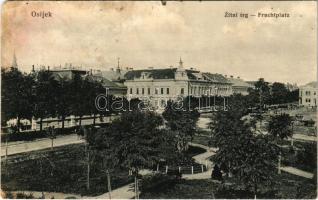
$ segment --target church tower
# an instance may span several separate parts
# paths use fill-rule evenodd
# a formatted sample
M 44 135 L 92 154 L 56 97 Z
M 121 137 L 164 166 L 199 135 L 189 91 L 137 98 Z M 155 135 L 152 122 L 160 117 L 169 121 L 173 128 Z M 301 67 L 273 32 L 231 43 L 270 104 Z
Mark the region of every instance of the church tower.
M 12 67 L 14 68 L 18 68 L 16 56 L 15 51 L 13 55 Z

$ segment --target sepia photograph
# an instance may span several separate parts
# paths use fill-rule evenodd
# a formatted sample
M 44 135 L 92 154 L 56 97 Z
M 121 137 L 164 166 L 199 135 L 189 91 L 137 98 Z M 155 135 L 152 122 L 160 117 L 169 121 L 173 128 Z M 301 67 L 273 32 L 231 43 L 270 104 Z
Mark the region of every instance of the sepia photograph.
M 2 2 L 1 17 L 1 162 L 0 199 L 317 199 L 317 105 L 318 93 L 317 70 L 317 1 L 127 1 L 9 1 Z

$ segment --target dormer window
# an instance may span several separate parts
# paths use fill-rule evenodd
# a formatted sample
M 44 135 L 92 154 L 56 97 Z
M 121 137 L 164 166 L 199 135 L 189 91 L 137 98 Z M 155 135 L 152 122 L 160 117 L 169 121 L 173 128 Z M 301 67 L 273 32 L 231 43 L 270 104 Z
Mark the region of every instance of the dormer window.
M 148 73 L 146 72 L 142 72 L 141 77 L 141 79 L 147 79 L 148 77 Z

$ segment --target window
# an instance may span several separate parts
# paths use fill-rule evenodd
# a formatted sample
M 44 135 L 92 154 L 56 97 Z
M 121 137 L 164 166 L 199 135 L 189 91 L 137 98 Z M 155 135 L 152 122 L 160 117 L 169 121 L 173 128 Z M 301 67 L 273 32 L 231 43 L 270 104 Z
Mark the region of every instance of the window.
M 306 95 L 309 96 L 310 95 L 310 91 L 306 91 Z
M 169 94 L 169 88 L 167 88 L 166 91 L 167 94 Z
M 133 89 L 131 87 L 130 89 L 130 94 L 134 93 L 133 92 Z
M 306 97 L 306 102 L 309 103 L 311 102 L 311 100 L 307 98 Z
M 148 88 L 148 95 L 150 95 L 150 88 Z
M 156 88 L 155 89 L 155 94 L 158 94 L 158 90 L 160 89 Z
M 139 88 L 136 88 L 136 94 L 139 94 Z
M 144 94 L 144 88 L 142 88 L 142 94 Z
M 161 88 L 161 94 L 164 94 L 164 88 Z
M 184 88 L 181 88 L 181 93 L 183 96 L 184 92 Z
M 300 96 L 302 96 L 302 91 L 300 91 Z

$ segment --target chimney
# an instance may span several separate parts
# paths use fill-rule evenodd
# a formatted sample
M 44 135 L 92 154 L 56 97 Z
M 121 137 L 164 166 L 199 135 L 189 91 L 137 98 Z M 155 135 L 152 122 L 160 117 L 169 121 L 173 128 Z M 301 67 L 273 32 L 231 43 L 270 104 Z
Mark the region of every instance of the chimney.
M 227 79 L 227 75 L 223 75 L 226 77 Z
M 92 75 L 92 69 L 90 69 L 90 75 Z
M 232 78 L 233 78 L 233 75 L 229 76 Z
M 35 72 L 35 68 L 33 64 L 32 67 L 32 72 Z
M 50 71 L 50 66 L 48 66 L 48 71 Z
M 236 77 L 239 79 L 240 79 L 240 76 Z
M 114 71 L 114 68 L 110 68 L 111 71 Z

